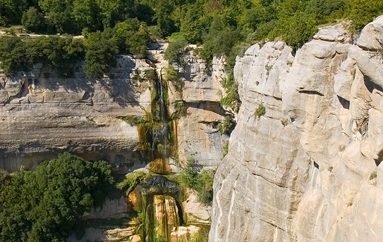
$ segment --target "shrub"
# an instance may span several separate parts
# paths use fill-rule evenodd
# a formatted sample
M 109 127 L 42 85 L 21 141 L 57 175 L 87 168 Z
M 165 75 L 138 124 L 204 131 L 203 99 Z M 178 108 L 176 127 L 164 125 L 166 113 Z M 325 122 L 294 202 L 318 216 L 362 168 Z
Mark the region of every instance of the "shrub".
M 135 187 L 139 184 L 141 183 L 147 178 L 148 174 L 143 172 L 131 172 L 126 175 L 124 180 L 121 182 L 117 184 L 117 188 L 124 190 L 125 190 L 127 195 L 131 192 L 132 192 Z
M 211 170 L 206 170 L 199 172 L 197 168 L 195 167 L 194 160 L 189 160 L 186 166 L 183 171 L 180 175 L 180 182 L 184 185 L 196 191 L 198 195 L 198 199 L 201 203 L 208 204 L 212 203 L 213 195 L 213 185 L 214 175 L 215 171 Z
M 229 107 L 235 112 L 239 111 L 240 103 L 241 103 L 239 98 L 238 89 L 238 85 L 235 81 L 234 78 L 234 74 L 231 72 L 226 80 L 224 80 L 222 84 L 226 91 L 226 96 L 224 97 L 220 100 L 220 104 L 225 107 Z
M 186 115 L 187 113 L 187 108 L 184 103 L 183 101 L 179 101 L 175 103 L 174 106 L 175 111 L 174 112 L 171 116 L 171 119 L 178 119 Z
M 45 22 L 44 15 L 40 12 L 34 7 L 30 7 L 29 10 L 22 15 L 22 19 L 21 21 L 24 28 L 28 31 L 39 33 L 42 33 L 46 31 L 46 26 Z
M 29 70 L 30 64 L 25 52 L 26 52 L 25 44 L 20 38 L 11 36 L 0 37 L 0 57 L 1 67 L 6 74 L 13 74 L 18 71 L 23 70 Z
M 223 145 L 223 156 L 224 158 L 227 154 L 229 149 L 229 142 L 228 141 L 224 143 L 226 144 Z
M 371 180 L 377 177 L 377 173 L 378 172 L 374 171 L 370 174 L 369 179 L 370 180 Z
M 170 42 L 164 54 L 164 58 L 170 62 L 176 61 L 178 62 L 180 61 L 179 58 L 181 55 L 185 53 L 185 49 L 188 43 L 183 39 L 177 39 L 176 41 Z
M 233 129 L 235 125 L 234 121 L 233 121 L 231 116 L 227 115 L 221 123 L 219 123 L 218 128 L 219 133 L 222 135 L 222 134 L 226 134 L 230 135 L 230 134 Z
M 93 78 L 101 77 L 109 68 L 114 67 L 116 62 L 115 57 L 118 53 L 118 49 L 117 40 L 113 38 L 113 34 L 111 28 L 108 31 L 92 33 L 88 35 L 86 39 L 86 43 L 87 49 L 85 57 L 84 71 L 88 77 Z
M 259 118 L 265 114 L 266 113 L 266 109 L 264 105 L 261 103 L 257 108 L 254 113 L 254 117 L 255 115 L 258 119 Z
M 286 119 L 282 119 L 281 122 L 282 125 L 285 126 L 287 125 L 289 121 L 287 120 L 289 119 L 284 118 Z
M 145 79 L 149 80 L 153 80 L 154 81 L 158 79 L 158 77 L 156 71 L 153 69 L 148 69 L 144 71 L 144 75 Z

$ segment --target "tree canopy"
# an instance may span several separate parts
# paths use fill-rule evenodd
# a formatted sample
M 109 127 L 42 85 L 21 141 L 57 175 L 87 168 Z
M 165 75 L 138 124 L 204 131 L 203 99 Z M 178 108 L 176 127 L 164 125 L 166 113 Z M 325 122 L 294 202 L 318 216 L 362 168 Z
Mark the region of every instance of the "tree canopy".
M 100 205 L 105 197 L 107 186 L 113 183 L 113 178 L 111 174 L 111 166 L 105 161 L 100 161 L 90 162 L 64 152 L 55 159 L 41 163 L 35 171 L 28 171 L 22 170 L 10 175 L 3 171 L 0 171 L 0 205 L 0 241 L 66 241 L 70 231 L 77 220 L 82 216 L 88 213 L 93 205 Z
M 202 55 L 208 59 L 215 55 L 235 56 L 243 43 L 250 44 L 259 41 L 282 39 L 294 48 L 298 48 L 312 37 L 319 25 L 346 19 L 352 21 L 351 31 L 359 31 L 366 24 L 383 12 L 383 2 L 379 0 L 240 0 L 104 0 L 0 0 L 0 26 L 23 25 L 25 31 L 44 34 L 68 34 L 77 35 L 87 33 L 84 43 L 85 48 L 79 55 L 69 56 L 64 53 L 56 55 L 64 57 L 62 65 L 66 66 L 63 76 L 70 72 L 69 60 L 73 62 L 75 57 L 85 56 L 85 70 L 89 77 L 96 77 L 113 65 L 112 57 L 120 53 L 130 53 L 140 57 L 146 57 L 146 46 L 152 39 L 168 37 L 175 33 L 182 36 L 188 43 L 204 45 Z M 0 54 L 0 59 L 3 63 L 3 70 L 12 72 L 29 66 L 30 59 L 24 56 L 26 44 L 8 38 L 6 46 L 1 49 L 7 49 L 8 54 Z M 53 66 L 58 68 L 58 61 L 53 61 Z

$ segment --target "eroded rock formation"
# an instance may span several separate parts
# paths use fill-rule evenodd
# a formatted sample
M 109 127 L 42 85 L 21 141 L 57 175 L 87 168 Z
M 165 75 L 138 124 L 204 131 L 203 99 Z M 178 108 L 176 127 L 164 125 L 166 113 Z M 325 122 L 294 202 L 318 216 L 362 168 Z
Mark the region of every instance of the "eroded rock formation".
M 235 77 L 238 82 L 242 105 L 238 115 L 238 123 L 230 138 L 229 152 L 215 174 L 212 225 L 208 241 L 379 241 L 383 236 L 383 223 L 379 216 L 383 211 L 382 127 L 383 123 L 382 95 L 383 75 L 382 53 L 383 41 L 383 16 L 365 27 L 355 44 L 342 24 L 323 28 L 293 56 L 292 49 L 281 42 L 269 42 L 263 46 L 255 45 L 248 49 L 243 57 L 238 58 L 235 68 Z
M 87 79 L 81 69 L 81 65 L 76 66 L 73 78 L 60 78 L 55 71 L 41 64 L 36 64 L 30 72 L 22 72 L 11 78 L 0 73 L 0 168 L 12 171 L 22 168 L 33 169 L 40 161 L 54 158 L 59 153 L 67 151 L 88 159 L 106 159 L 122 172 L 130 171 L 144 166 L 136 152 L 139 148 L 140 139 L 136 126 L 123 121 L 121 117 L 144 117 L 146 112 L 150 112 L 153 95 L 154 83 L 144 79 L 146 70 L 154 67 L 143 60 L 135 59 L 129 56 L 120 56 L 117 61 L 117 66 L 100 79 L 94 80 Z M 200 59 L 191 51 L 183 56 L 185 63 L 183 67 L 175 65 L 178 74 L 181 78 L 179 87 L 169 82 L 168 99 L 169 116 L 175 111 L 175 103 L 182 103 L 187 112 L 174 125 L 179 161 L 186 163 L 189 158 L 206 167 L 216 167 L 223 155 L 222 144 L 228 139 L 219 134 L 217 126 L 225 118 L 225 112 L 218 103 L 224 94 L 219 82 L 225 77 L 224 61 L 215 58 L 213 67 L 209 68 L 206 62 Z M 160 50 L 151 50 L 152 58 L 156 63 L 158 74 L 165 73 L 169 63 L 163 59 L 163 50 L 167 44 L 161 44 Z M 173 171 L 177 171 L 177 167 L 172 166 Z
M 177 129 L 177 133 L 179 157 L 180 161 L 194 160 L 200 165 L 211 168 L 217 167 L 223 155 L 223 144 L 227 141 L 227 137 L 222 136 L 218 131 L 218 125 L 224 120 L 226 112 L 219 103 L 224 95 L 224 91 L 221 85 L 222 80 L 227 78 L 224 68 L 224 59 L 220 59 L 214 58 L 212 67 L 209 67 L 206 62 L 191 51 L 182 57 L 185 63 L 183 68 L 179 64 L 173 63 L 180 79 L 180 91 L 175 87 L 174 83 L 170 83 L 170 101 L 175 102 L 182 100 L 187 109 L 186 116 L 182 116 L 178 122 Z
M 111 74 L 101 79 L 93 81 L 86 78 L 80 68 L 76 68 L 74 78 L 66 79 L 57 77 L 54 71 L 37 63 L 31 72 L 21 73 L 16 77 L 10 78 L 0 75 L 0 168 L 13 171 L 21 167 L 32 168 L 43 160 L 52 158 L 61 152 L 68 151 L 89 159 L 106 159 L 118 166 L 133 166 L 136 159 L 132 152 L 137 148 L 138 140 L 137 129 L 119 118 L 128 115 L 142 116 L 145 109 L 149 109 L 151 93 L 150 89 L 152 85 L 146 81 L 140 82 L 130 77 L 134 69 L 139 68 L 143 71 L 150 66 L 143 61 L 135 60 L 127 56 L 123 56 L 118 59 L 117 67 L 111 70 Z

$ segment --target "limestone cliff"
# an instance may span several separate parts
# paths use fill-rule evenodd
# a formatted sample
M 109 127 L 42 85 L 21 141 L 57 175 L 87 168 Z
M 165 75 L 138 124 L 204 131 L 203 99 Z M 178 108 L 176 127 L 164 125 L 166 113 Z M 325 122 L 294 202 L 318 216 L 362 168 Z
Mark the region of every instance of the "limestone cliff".
M 77 67 L 73 78 L 69 79 L 59 78 L 53 70 L 40 64 L 36 64 L 31 72 L 21 73 L 11 78 L 0 75 L 0 168 L 14 171 L 21 167 L 30 168 L 34 167 L 38 162 L 55 157 L 59 152 L 68 151 L 92 159 L 107 159 L 117 166 L 124 165 L 131 166 L 135 163 L 131 154 L 136 148 L 138 141 L 137 129 L 123 121 L 119 117 L 128 115 L 143 116 L 143 109 L 148 109 L 150 105 L 150 89 L 152 85 L 147 81 L 139 82 L 130 77 L 136 69 L 146 70 L 150 66 L 143 61 L 133 59 L 128 56 L 121 56 L 118 60 L 117 67 L 111 70 L 109 74 L 98 80 L 90 80 L 85 77 L 80 67 Z
M 312 41 L 307 43 L 295 53 L 282 42 L 269 42 L 263 46 L 255 45 L 249 48 L 243 56 L 238 58 L 235 68 L 235 78 L 239 84 L 239 92 L 242 103 L 238 116 L 238 123 L 230 138 L 229 152 L 220 165 L 215 176 L 212 224 L 208 241 L 379 241 L 383 236 L 383 223 L 379 216 L 383 213 L 383 169 L 381 163 L 383 151 L 382 143 L 383 117 L 383 66 L 382 62 L 383 34 L 383 16 L 365 27 L 355 43 L 342 24 L 321 28 Z
M 214 58 L 210 68 L 205 60 L 200 59 L 192 50 L 182 57 L 185 63 L 183 67 L 177 63 L 173 63 L 180 79 L 181 84 L 178 93 L 176 87 L 171 82 L 170 95 L 170 102 L 182 101 L 187 109 L 185 116 L 180 117 L 177 127 L 178 151 L 180 161 L 194 160 L 200 165 L 215 169 L 220 162 L 223 155 L 223 144 L 227 141 L 227 137 L 221 135 L 218 130 L 218 126 L 224 120 L 226 113 L 219 103 L 224 94 L 221 83 L 226 77 L 226 73 L 224 67 L 224 59 Z
M 60 78 L 54 70 L 41 64 L 36 64 L 30 72 L 21 72 L 11 78 L 0 73 L 0 169 L 14 171 L 23 167 L 28 169 L 33 168 L 43 160 L 54 158 L 59 153 L 66 151 L 82 156 L 87 159 L 106 159 L 122 172 L 127 172 L 144 166 L 137 152 L 140 141 L 136 126 L 123 121 L 121 117 L 143 117 L 150 108 L 155 87 L 153 82 L 146 80 L 144 71 L 156 66 L 158 72 L 166 73 L 167 63 L 162 56 L 167 44 L 159 44 L 155 50 L 149 50 L 152 61 L 139 59 L 128 56 L 120 56 L 117 60 L 117 66 L 104 75 L 104 77 L 96 80 L 87 79 L 81 69 L 81 62 L 75 69 L 74 78 Z M 177 73 L 180 78 L 181 88 L 177 90 L 174 84 L 169 83 L 168 98 L 170 115 L 175 111 L 174 104 L 183 103 L 187 113 L 179 119 L 174 128 L 178 143 L 178 159 L 185 164 L 187 159 L 194 159 L 201 165 L 215 168 L 223 156 L 222 144 L 228 139 L 218 134 L 217 125 L 224 119 L 225 111 L 218 105 L 223 93 L 219 84 L 225 74 L 223 60 L 215 59 L 213 67 L 209 68 L 206 62 L 200 59 L 190 51 L 183 56 L 185 64 L 181 67 L 175 64 Z

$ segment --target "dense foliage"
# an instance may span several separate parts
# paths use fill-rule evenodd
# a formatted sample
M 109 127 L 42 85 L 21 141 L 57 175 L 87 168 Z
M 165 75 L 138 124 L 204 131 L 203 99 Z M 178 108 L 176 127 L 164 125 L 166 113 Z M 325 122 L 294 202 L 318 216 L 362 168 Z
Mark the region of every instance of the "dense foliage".
M 75 223 L 80 217 L 89 212 L 92 205 L 99 205 L 104 200 L 107 186 L 113 182 L 110 165 L 104 161 L 89 162 L 65 152 L 56 159 L 41 163 L 35 171 L 28 171 L 22 170 L 10 175 L 3 171 L 0 171 L 0 241 L 66 241 L 70 231 Z
M 0 42 L 0 59 L 6 72 L 10 73 L 30 67 L 34 60 L 43 60 L 59 70 L 63 67 L 62 76 L 70 75 L 74 60 L 85 58 L 84 70 L 89 77 L 97 77 L 114 65 L 114 56 L 120 53 L 130 53 L 140 57 L 146 57 L 146 46 L 153 39 L 172 37 L 176 35 L 178 39 L 171 44 L 166 54 L 169 60 L 177 59 L 187 43 L 204 44 L 200 54 L 209 61 L 214 56 L 225 55 L 229 57 L 227 68 L 231 69 L 236 55 L 240 54 L 250 44 L 267 40 L 282 39 L 294 48 L 298 48 L 313 36 L 319 25 L 330 23 L 346 19 L 352 20 L 351 30 L 357 32 L 367 23 L 383 12 L 383 1 L 379 0 L 219 0 L 54 0 L 0 0 L 0 26 L 8 27 L 21 24 L 26 31 L 43 34 L 69 34 L 86 36 L 82 41 L 66 40 L 61 42 L 57 37 L 50 42 L 59 42 L 58 46 L 47 43 L 40 45 L 38 40 L 33 49 L 39 48 L 51 53 L 43 53 L 38 57 L 28 54 L 29 42 L 36 41 L 9 39 Z M 231 107 L 236 101 L 236 96 L 222 101 Z M 236 88 L 229 87 L 228 92 L 234 95 Z M 65 48 L 61 53 L 58 48 Z M 7 32 L 14 33 L 12 28 Z
M 141 57 L 146 57 L 146 46 L 150 41 L 150 37 L 145 24 L 141 24 L 137 19 L 130 19 L 119 23 L 113 29 L 109 28 L 101 32 L 90 32 L 84 31 L 84 38 L 75 38 L 69 35 L 57 36 L 42 36 L 30 38 L 26 38 L 14 36 L 5 36 L 0 38 L 0 60 L 2 63 L 1 67 L 5 73 L 12 74 L 18 71 L 31 69 L 32 65 L 38 62 L 42 62 L 45 66 L 50 66 L 55 69 L 58 74 L 63 77 L 71 77 L 76 63 L 85 59 L 84 70 L 88 77 L 98 77 L 114 66 L 115 56 L 119 53 L 131 53 Z
M 229 54 L 231 47 L 236 41 L 272 39 L 278 36 L 294 46 L 298 46 L 311 37 L 317 25 L 335 21 L 339 19 L 350 19 L 354 21 L 354 30 L 358 29 L 378 15 L 383 13 L 382 1 L 378 0 L 246 0 L 116 0 L 105 0 L 101 1 L 93 0 L 0 0 L 0 25 L 5 26 L 21 24 L 29 31 L 40 33 L 60 33 L 79 34 L 85 29 L 90 32 L 103 31 L 129 19 L 135 19 L 151 27 L 151 33 L 157 37 L 166 37 L 175 32 L 181 32 L 189 43 L 205 43 L 209 45 L 209 50 L 213 47 L 213 54 Z
M 21 38 L 12 36 L 6 36 L 1 38 L 0 39 L 0 61 L 2 61 L 2 68 L 5 73 L 13 73 L 20 70 L 29 70 L 34 63 L 41 62 L 56 69 L 59 75 L 64 76 L 72 76 L 73 68 L 77 61 L 84 59 L 85 49 L 82 39 L 75 39 L 69 36 L 67 37 L 43 37 L 33 38 L 22 41 Z

